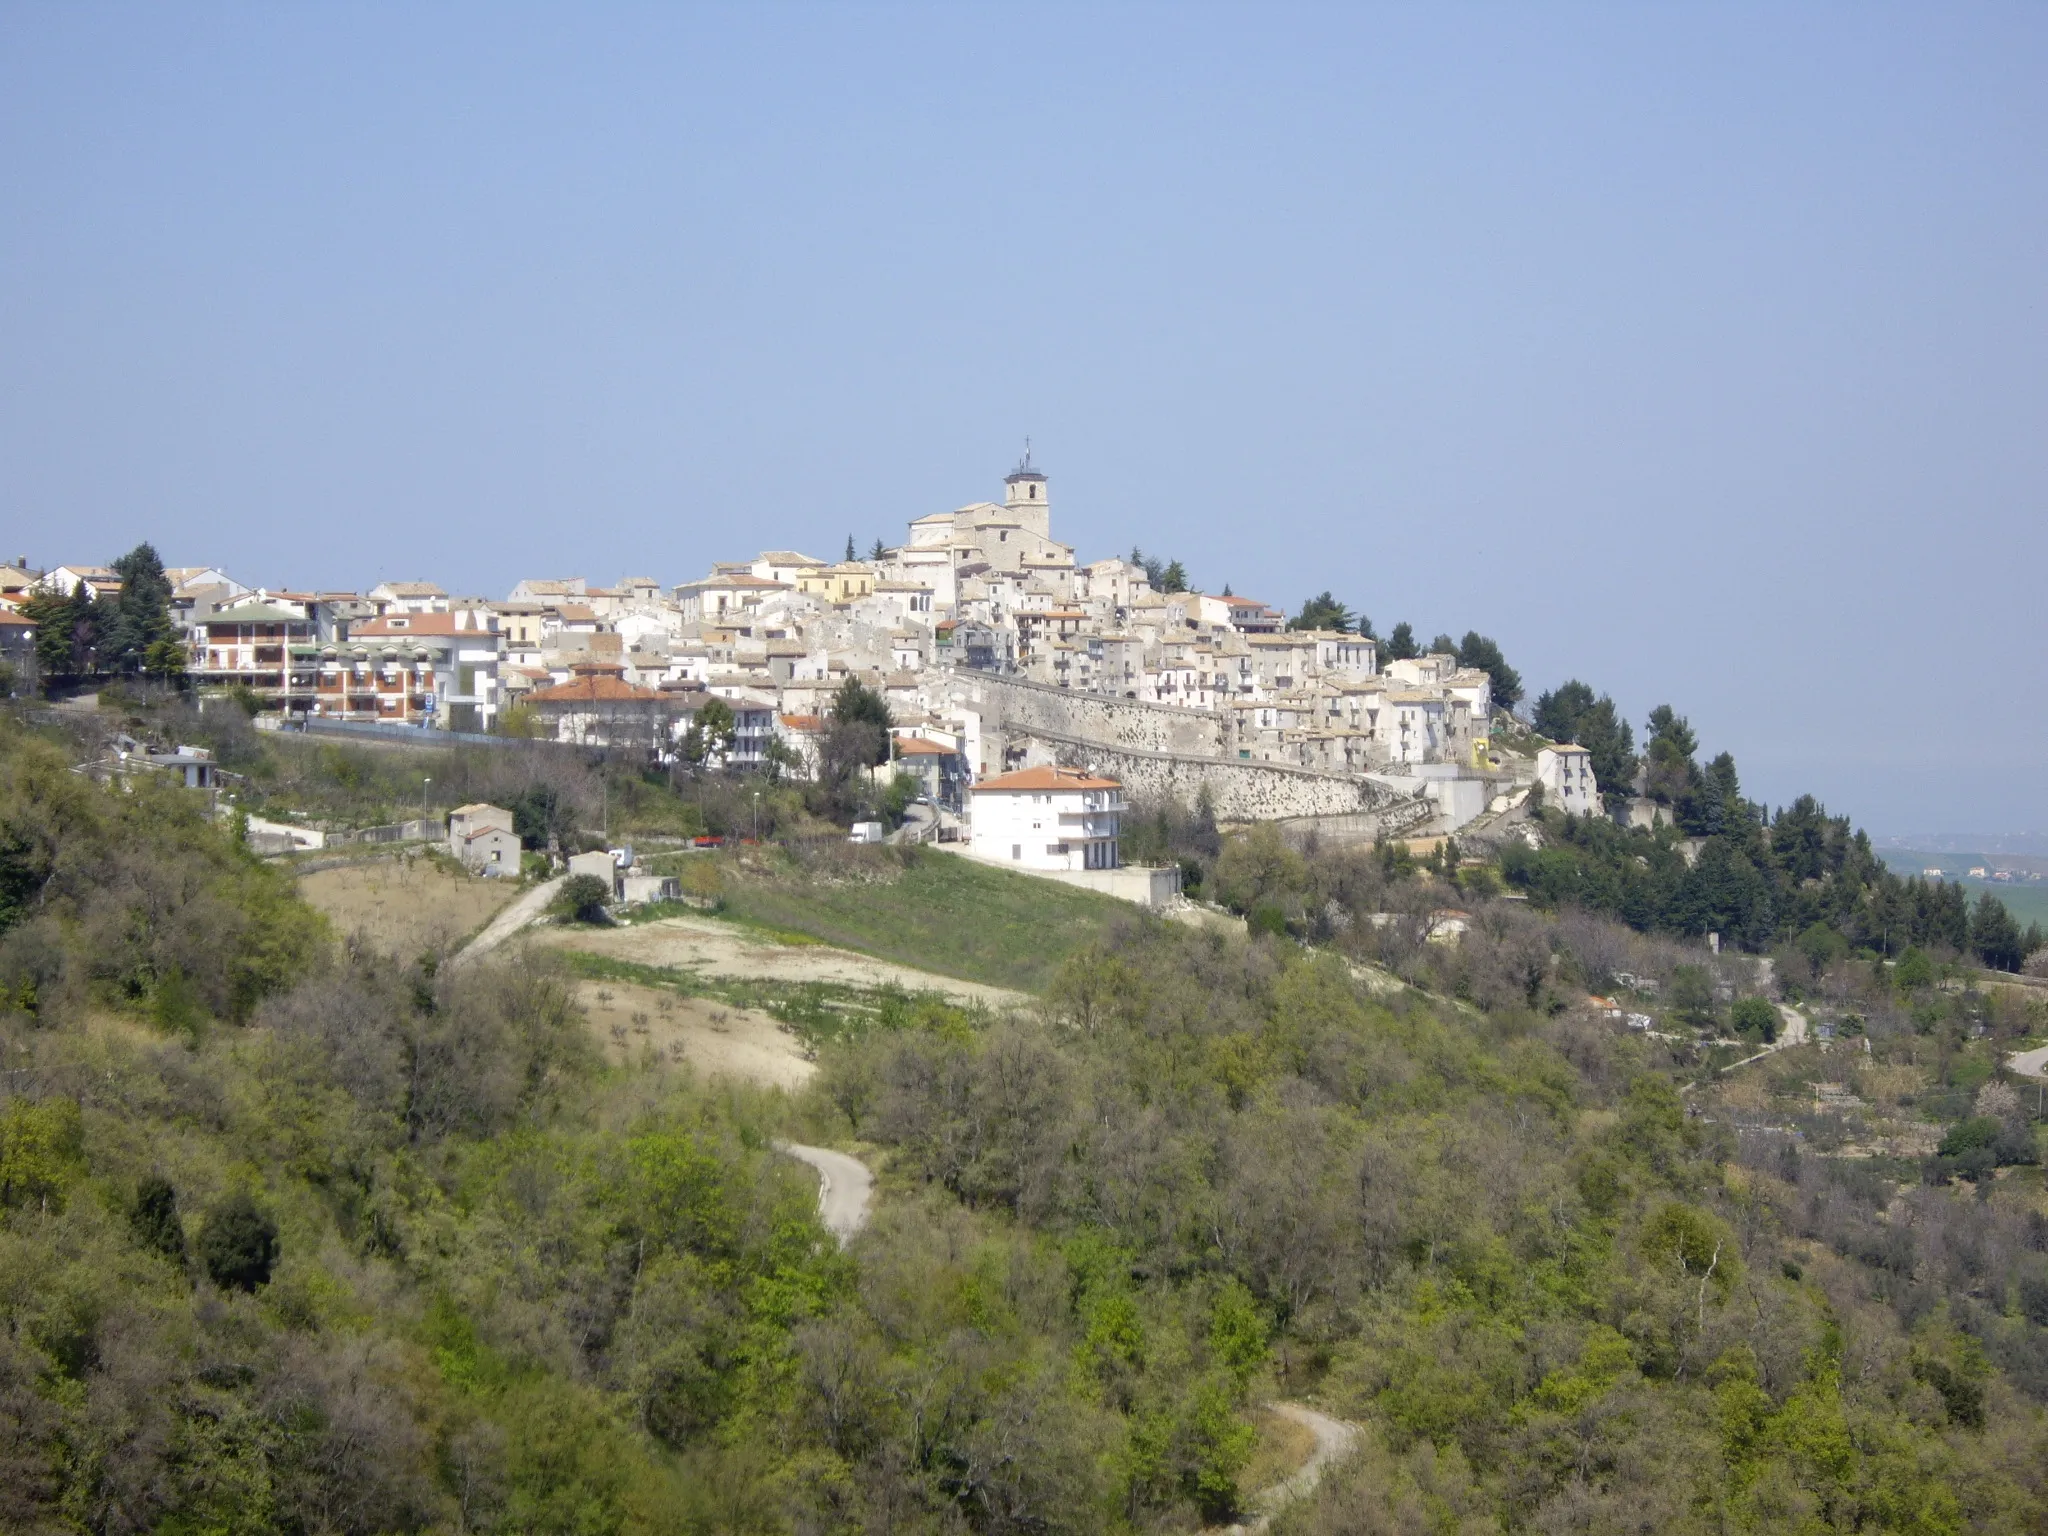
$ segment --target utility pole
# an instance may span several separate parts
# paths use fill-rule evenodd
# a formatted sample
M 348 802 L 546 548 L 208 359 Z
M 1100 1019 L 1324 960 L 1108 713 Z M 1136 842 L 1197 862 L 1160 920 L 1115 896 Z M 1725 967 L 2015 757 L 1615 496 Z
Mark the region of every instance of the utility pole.
M 755 843 L 759 844 L 759 811 L 760 791 L 757 789 L 752 792 L 753 822 L 753 835 Z
M 428 789 L 432 781 L 431 776 L 423 776 L 421 821 L 426 821 L 428 813 Z

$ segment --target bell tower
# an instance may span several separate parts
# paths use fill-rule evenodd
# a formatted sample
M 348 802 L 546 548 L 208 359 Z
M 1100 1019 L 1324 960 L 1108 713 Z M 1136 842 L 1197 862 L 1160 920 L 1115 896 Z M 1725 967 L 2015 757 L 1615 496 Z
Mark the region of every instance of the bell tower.
M 1004 506 L 1006 514 L 1042 539 L 1050 539 L 1047 475 L 1033 465 L 1030 441 L 1027 437 L 1023 458 L 1005 479 L 1006 494 Z

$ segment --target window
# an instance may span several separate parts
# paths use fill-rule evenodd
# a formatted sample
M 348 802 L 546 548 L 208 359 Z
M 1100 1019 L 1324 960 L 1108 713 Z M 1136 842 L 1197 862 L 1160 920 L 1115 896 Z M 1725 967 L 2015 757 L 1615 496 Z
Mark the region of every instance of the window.
M 1021 845 L 1012 844 L 1012 856 L 1013 860 L 1021 860 Z

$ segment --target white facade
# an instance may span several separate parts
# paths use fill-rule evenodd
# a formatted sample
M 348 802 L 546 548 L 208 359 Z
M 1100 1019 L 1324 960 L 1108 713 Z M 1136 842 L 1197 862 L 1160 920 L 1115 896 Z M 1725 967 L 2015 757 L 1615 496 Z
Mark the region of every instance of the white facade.
M 1576 745 L 1562 745 L 1541 749 L 1536 756 L 1536 780 L 1543 785 L 1545 804 L 1573 815 L 1598 814 L 1602 808 L 1600 794 L 1587 749 Z
M 977 857 L 1026 869 L 1064 871 L 1119 868 L 1119 820 L 1124 804 L 1120 783 L 1074 769 L 1040 766 L 986 780 L 972 787 L 970 850 Z

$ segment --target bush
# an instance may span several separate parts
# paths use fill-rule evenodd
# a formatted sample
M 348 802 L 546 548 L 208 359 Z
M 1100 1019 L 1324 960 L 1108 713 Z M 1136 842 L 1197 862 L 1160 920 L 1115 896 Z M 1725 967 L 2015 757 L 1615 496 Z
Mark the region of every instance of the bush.
M 199 1257 L 209 1277 L 221 1288 L 253 1291 L 268 1282 L 279 1254 L 279 1233 L 275 1224 L 247 1193 L 238 1193 L 227 1198 L 208 1215 L 198 1243 Z
M 1780 1018 L 1777 1008 L 1767 999 L 1759 997 L 1747 997 L 1738 1000 L 1730 1010 L 1730 1023 L 1740 1036 L 1767 1044 L 1774 1042 L 1778 1033 Z
M 575 875 L 568 879 L 551 904 L 551 912 L 569 921 L 594 924 L 606 922 L 606 909 L 612 895 L 608 883 L 598 877 L 589 875 Z

